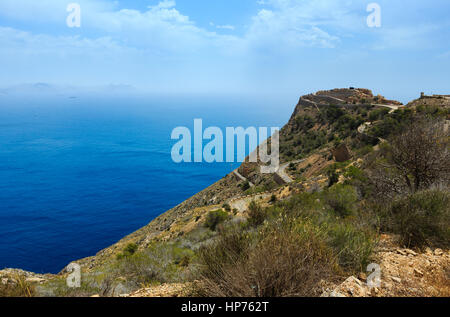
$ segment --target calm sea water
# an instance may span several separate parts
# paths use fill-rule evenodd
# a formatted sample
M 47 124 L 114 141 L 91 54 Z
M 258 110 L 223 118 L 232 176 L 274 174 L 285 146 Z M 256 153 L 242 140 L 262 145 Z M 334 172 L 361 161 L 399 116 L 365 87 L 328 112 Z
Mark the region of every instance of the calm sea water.
M 170 150 L 175 141 L 170 139 L 171 130 L 177 126 L 193 127 L 193 118 L 202 118 L 204 126 L 282 126 L 288 119 L 292 109 L 286 101 L 260 100 L 249 98 L 163 98 L 97 97 L 89 96 L 73 98 L 61 97 L 45 97 L 23 98 L 0 96 L 0 268 L 13 267 L 43 273 L 56 273 L 71 261 L 92 255 L 148 223 L 157 216 L 223 177 L 240 164 L 176 164 L 171 161 Z

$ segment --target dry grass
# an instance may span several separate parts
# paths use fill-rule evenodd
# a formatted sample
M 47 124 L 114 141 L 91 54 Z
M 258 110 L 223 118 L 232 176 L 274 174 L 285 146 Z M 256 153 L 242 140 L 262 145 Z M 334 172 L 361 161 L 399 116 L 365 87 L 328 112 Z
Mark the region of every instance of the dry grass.
M 436 296 L 443 297 L 450 297 L 450 266 L 446 266 L 441 274 L 428 281 L 432 287 L 436 290 Z
M 10 283 L 4 284 L 0 283 L 0 297 L 34 297 L 36 295 L 34 286 L 31 283 L 27 282 L 25 277 L 18 274 L 13 277 L 14 283 Z
M 203 296 L 222 297 L 281 297 L 304 296 L 317 296 L 320 292 L 319 282 L 333 275 L 337 267 L 336 262 L 331 250 L 324 244 L 323 240 L 315 227 L 305 223 L 301 227 L 291 228 L 282 227 L 272 228 L 263 233 L 259 233 L 262 237 L 251 246 L 251 239 L 243 237 L 244 233 L 234 232 L 225 234 L 218 243 L 202 250 L 200 257 L 203 267 L 201 273 L 202 280 L 197 285 L 199 294 Z

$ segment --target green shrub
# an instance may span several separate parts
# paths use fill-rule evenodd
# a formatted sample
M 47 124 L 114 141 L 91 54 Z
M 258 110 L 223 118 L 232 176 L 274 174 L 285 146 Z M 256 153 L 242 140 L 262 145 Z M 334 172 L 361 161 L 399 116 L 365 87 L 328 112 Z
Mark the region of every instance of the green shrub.
M 277 203 L 276 207 L 279 211 L 278 214 L 295 219 L 300 218 L 310 218 L 308 219 L 319 217 L 323 214 L 324 203 L 320 198 L 320 193 L 310 193 L 305 192 L 294 195 L 290 199 Z
M 262 225 L 266 219 L 267 215 L 266 210 L 260 206 L 254 201 L 253 201 L 249 204 L 248 211 L 248 224 L 251 226 L 256 227 Z
M 376 240 L 374 234 L 370 231 L 368 229 L 364 230 L 355 226 L 354 224 L 350 223 L 331 222 L 326 225 L 326 231 L 328 238 L 328 243 L 333 249 L 337 257 L 340 266 L 347 270 L 347 271 L 356 272 L 364 271 L 367 266 L 370 262 L 370 258 L 376 245 Z
M 198 294 L 205 296 L 314 296 L 320 293 L 319 281 L 330 281 L 350 273 L 355 274 L 366 268 L 376 244 L 375 234 L 367 220 L 355 210 L 357 195 L 353 186 L 336 185 L 322 193 L 300 193 L 287 200 L 278 202 L 265 209 L 253 202 L 250 207 L 249 226 L 234 226 L 221 231 L 216 241 L 201 248 L 198 257 L 200 270 L 199 275 Z M 345 218 L 337 217 L 339 213 L 348 215 L 350 210 L 355 216 Z
M 170 263 L 164 263 L 162 267 L 157 267 L 156 263 L 159 262 L 158 259 L 153 259 L 148 256 L 148 254 L 141 253 L 137 253 L 132 256 L 124 258 L 119 262 L 117 264 L 116 268 L 117 276 L 122 276 L 129 280 L 134 282 L 138 285 L 146 283 L 150 283 L 154 281 L 161 281 L 166 282 L 162 275 L 163 267 L 167 266 Z
M 241 189 L 244 191 L 248 191 L 246 190 L 250 189 L 250 185 L 248 181 L 245 181 L 245 182 L 241 184 Z
M 146 250 L 138 251 L 132 255 L 118 259 L 113 263 L 107 265 L 102 269 L 104 273 L 105 277 L 102 283 L 109 286 L 125 282 L 130 289 L 137 289 L 149 284 L 156 283 L 184 282 L 188 277 L 189 267 L 194 255 L 193 251 L 189 249 L 180 247 L 179 243 L 163 242 L 151 244 Z
M 322 193 L 302 193 L 295 195 L 290 199 L 277 204 L 277 208 L 283 209 L 282 216 L 286 221 L 293 222 L 298 222 L 311 221 L 322 232 L 327 245 L 332 249 L 340 266 L 345 270 L 353 272 L 364 269 L 369 259 L 376 244 L 375 235 L 373 231 L 374 226 L 369 215 L 365 215 L 365 212 L 358 212 L 355 208 L 357 197 L 354 187 L 341 185 L 335 185 L 334 187 Z M 338 210 L 350 210 L 343 213 L 347 215 L 353 212 L 354 216 L 341 219 L 339 213 L 329 206 L 330 202 Z
M 327 107 L 326 114 L 328 120 L 331 121 L 335 121 L 345 114 L 345 112 L 340 108 L 334 105 L 330 105 L 332 106 Z
M 366 178 L 363 171 L 357 167 L 356 167 L 352 165 L 348 167 L 344 174 L 344 176 L 350 180 L 366 181 Z
M 131 243 L 129 244 L 125 247 L 124 252 L 131 255 L 135 253 L 137 251 L 138 247 L 135 243 Z
M 178 264 L 183 267 L 188 267 L 191 262 L 191 257 L 186 255 L 185 256 L 184 255 Z
M 267 187 L 265 186 L 255 186 L 246 190 L 245 193 L 247 195 L 254 195 L 265 192 L 267 189 Z
M 117 255 L 117 259 L 122 259 L 122 258 L 131 256 L 137 252 L 138 248 L 137 244 L 133 243 L 129 243 L 123 250 L 123 252 L 122 252 Z
M 369 120 L 373 122 L 374 121 L 381 119 L 386 115 L 388 114 L 390 110 L 387 108 L 379 108 L 375 110 L 374 110 L 369 113 Z
M 47 294 L 51 294 L 51 296 L 62 297 L 89 297 L 98 294 L 104 296 L 107 294 L 103 291 L 107 290 L 102 288 L 105 284 L 97 282 L 98 277 L 87 273 L 84 273 L 82 277 L 81 284 L 79 288 L 68 287 L 66 280 L 64 276 L 53 279 L 43 285 L 39 285 L 39 293 L 43 292 L 45 295 L 43 296 L 50 296 Z
M 239 252 L 235 251 L 235 247 L 231 248 L 226 238 L 222 241 L 223 237 L 214 245 L 203 251 L 201 258 L 201 279 L 198 285 L 198 294 L 205 296 L 250 297 L 312 296 L 320 295 L 321 290 L 319 286 L 320 281 L 334 274 L 336 266 L 332 252 L 324 243 L 320 232 L 312 225 L 305 223 L 296 227 L 273 226 L 258 235 L 257 241 L 252 245 L 249 240 L 241 233 L 237 235 L 239 243 L 235 243 L 231 245 L 239 245 L 244 244 L 245 248 L 239 248 Z
M 214 231 L 216 230 L 217 226 L 229 218 L 229 217 L 228 213 L 222 210 L 216 210 L 208 213 L 207 218 L 206 216 L 205 226 L 211 230 Z
M 344 181 L 344 185 L 349 185 L 353 186 L 358 189 L 358 190 L 362 197 L 367 196 L 370 184 L 368 181 L 368 178 L 366 173 L 361 169 L 355 166 L 349 166 L 344 173 L 345 180 Z
M 386 213 L 382 214 L 383 219 L 384 229 L 400 235 L 402 245 L 409 247 L 437 246 L 450 247 L 450 195 L 447 190 L 443 191 L 434 189 L 418 192 L 396 200 L 390 204 Z
M 359 156 L 364 156 L 368 154 L 373 152 L 374 151 L 373 146 L 372 144 L 368 144 L 370 145 L 366 145 L 360 148 L 356 151 Z M 369 142 L 368 140 L 367 142 Z
M 296 167 L 294 163 L 290 163 L 288 169 L 291 171 L 295 171 L 296 169 Z
M 247 234 L 240 228 L 236 226 L 230 226 L 221 231 L 216 241 L 212 244 L 207 244 L 201 247 L 197 253 L 197 257 L 200 265 L 199 272 L 200 277 L 207 280 L 219 280 L 225 278 L 223 268 L 229 265 L 232 265 L 236 263 L 247 254 L 247 251 L 252 243 L 251 236 Z
M 327 172 L 328 180 L 328 187 L 330 187 L 339 182 L 339 176 L 335 170 L 330 170 Z
M 324 198 L 327 205 L 329 205 L 336 215 L 341 217 L 345 217 L 350 215 L 354 212 L 358 197 L 356 190 L 353 186 L 348 185 L 336 184 L 323 193 Z
M 270 199 L 269 202 L 269 203 L 273 203 L 277 202 L 277 196 L 274 194 L 272 194 Z

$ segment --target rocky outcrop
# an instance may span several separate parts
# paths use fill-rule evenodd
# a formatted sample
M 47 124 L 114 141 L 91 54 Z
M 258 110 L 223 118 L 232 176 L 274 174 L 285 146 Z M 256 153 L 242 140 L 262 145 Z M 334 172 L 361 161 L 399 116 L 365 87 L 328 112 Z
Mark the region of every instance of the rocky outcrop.
M 367 274 L 360 274 L 358 278 L 353 276 L 348 278 L 342 283 L 334 287 L 330 287 L 323 292 L 322 297 L 437 297 L 446 297 L 450 296 L 450 251 L 446 251 L 439 249 L 432 250 L 428 248 L 423 252 L 402 248 L 396 247 L 395 237 L 386 235 L 381 235 L 381 243 L 374 260 L 380 267 L 381 278 L 379 287 L 370 288 L 367 283 Z
M 0 271 L 0 282 L 5 285 L 5 284 L 12 283 L 12 284 L 17 283 L 17 278 L 23 278 L 25 282 L 42 284 L 52 278 L 52 274 L 38 274 L 18 269 L 4 269 Z
M 350 160 L 352 156 L 351 155 L 349 150 L 346 144 L 342 144 L 337 147 L 331 150 L 331 152 L 336 162 L 344 162 Z
M 429 107 L 450 108 L 450 98 L 446 95 L 441 95 L 425 96 L 425 95 L 420 98 L 412 101 L 407 104 L 406 107 L 416 107 L 420 106 L 425 107 Z

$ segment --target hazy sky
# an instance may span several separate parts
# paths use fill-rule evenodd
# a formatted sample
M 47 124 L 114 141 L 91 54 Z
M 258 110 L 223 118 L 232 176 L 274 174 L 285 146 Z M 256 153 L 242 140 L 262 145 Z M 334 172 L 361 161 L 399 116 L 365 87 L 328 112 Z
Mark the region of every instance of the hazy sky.
M 0 0 L 0 86 L 5 87 L 30 83 L 47 83 L 60 86 L 96 87 L 110 85 L 129 85 L 148 92 L 170 93 L 281 94 L 297 95 L 321 89 L 353 86 L 370 88 L 389 97 L 405 100 L 417 97 L 421 90 L 430 93 L 450 93 L 450 0 L 385 0 L 381 1 L 345 0 L 138 0 L 117 1 L 97 0 Z M 68 3 L 78 3 L 81 8 L 81 28 L 69 28 L 66 23 L 68 14 L 66 10 Z M 381 8 L 381 28 L 370 28 L 367 24 L 367 5 L 375 1 Z

